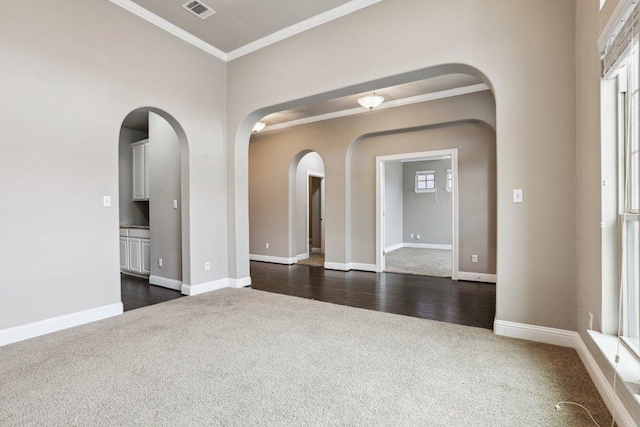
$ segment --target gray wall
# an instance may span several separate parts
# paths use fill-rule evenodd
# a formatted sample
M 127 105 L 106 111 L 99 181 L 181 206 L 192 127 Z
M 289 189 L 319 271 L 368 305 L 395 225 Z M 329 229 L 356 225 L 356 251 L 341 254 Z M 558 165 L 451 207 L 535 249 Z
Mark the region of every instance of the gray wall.
M 1 142 L 0 173 L 2 248 L 3 281 L 0 285 L 0 330 L 89 309 L 120 303 L 119 248 L 118 236 L 119 218 L 119 139 L 122 122 L 132 110 L 145 106 L 157 107 L 170 113 L 181 125 L 188 143 L 182 144 L 188 164 L 186 171 L 190 213 L 188 218 L 191 285 L 227 277 L 227 250 L 225 156 L 226 79 L 227 65 L 108 1 L 37 0 L 23 4 L 3 2 L 0 17 L 0 36 L 3 62 L 12 66 L 0 68 L 0 91 L 4 108 L 0 120 L 4 134 Z M 112 208 L 101 206 L 104 194 L 112 197 Z M 204 261 L 211 261 L 211 271 L 204 271 Z
M 385 162 L 385 247 L 388 248 L 403 243 L 403 171 L 402 162 L 399 161 Z
M 324 174 L 325 169 L 322 157 L 317 152 L 312 152 L 305 155 L 300 161 L 296 170 L 296 198 L 295 203 L 296 209 L 295 213 L 296 225 L 296 255 L 300 255 L 308 253 L 307 227 L 307 206 L 309 185 L 307 175 L 308 172 L 315 172 Z M 287 205 L 285 205 L 282 212 L 286 212 Z
M 452 245 L 452 192 L 445 191 L 446 179 L 446 170 L 451 168 L 451 160 L 435 160 L 437 161 L 403 162 L 403 243 L 410 243 L 435 244 L 442 245 Z M 435 174 L 437 193 L 418 193 L 414 192 L 415 182 L 415 171 L 436 170 Z M 491 187 L 495 192 L 495 184 Z M 419 233 L 421 239 L 416 239 Z M 414 238 L 409 237 L 414 233 Z M 465 218 L 470 217 L 465 214 Z
M 149 143 L 148 154 L 150 185 L 149 210 L 150 215 L 151 275 L 182 281 L 181 215 L 181 163 L 180 146 L 177 134 L 169 123 L 157 114 L 149 112 Z M 158 258 L 163 259 L 163 266 L 159 267 Z M 173 200 L 177 200 L 178 208 L 173 207 Z
M 272 112 L 339 96 L 358 93 L 434 75 L 465 70 L 482 77 L 491 87 L 496 99 L 497 168 L 498 250 L 498 278 L 496 319 L 572 330 L 576 329 L 576 190 L 577 186 L 576 125 L 575 0 L 514 1 L 510 0 L 458 0 L 454 8 L 449 0 L 395 0 L 381 2 L 233 61 L 229 62 L 228 146 L 229 234 L 233 239 L 229 261 L 231 275 L 242 277 L 250 270 L 246 256 L 249 252 L 247 195 L 248 189 L 248 144 L 252 126 L 258 118 Z M 350 175 L 346 162 L 333 165 L 325 157 L 328 175 L 334 179 L 327 179 L 326 227 L 333 225 L 333 235 L 327 234 L 326 256 L 329 261 L 350 262 L 352 226 L 347 186 L 338 177 Z M 523 188 L 525 204 L 513 204 L 511 197 L 513 188 Z M 376 28 L 365 37 L 358 32 L 363 28 Z M 334 141 L 325 140 L 326 150 L 334 148 Z M 424 114 L 421 127 L 433 120 Z M 372 125 L 369 132 L 377 132 L 383 125 Z
M 148 138 L 148 133 L 122 127 L 120 132 L 119 147 L 119 220 L 121 225 L 149 225 L 149 206 L 148 202 L 134 202 L 133 197 L 132 182 L 133 158 L 132 154 L 131 143 L 139 141 Z

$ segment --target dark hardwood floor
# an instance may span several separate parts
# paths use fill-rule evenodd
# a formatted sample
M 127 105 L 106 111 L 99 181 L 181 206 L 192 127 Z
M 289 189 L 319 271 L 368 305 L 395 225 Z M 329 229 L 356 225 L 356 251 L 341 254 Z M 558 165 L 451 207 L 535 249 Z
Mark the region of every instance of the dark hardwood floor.
M 252 288 L 255 289 L 361 308 L 453 323 L 463 325 L 492 329 L 495 315 L 496 289 L 495 284 L 458 281 L 440 278 L 389 273 L 373 273 L 353 271 L 345 272 L 326 270 L 322 268 L 299 265 L 289 266 L 251 261 Z
M 144 279 L 121 274 L 121 293 L 124 311 L 127 311 L 159 303 L 182 297 L 181 292 L 148 284 L 148 279 Z

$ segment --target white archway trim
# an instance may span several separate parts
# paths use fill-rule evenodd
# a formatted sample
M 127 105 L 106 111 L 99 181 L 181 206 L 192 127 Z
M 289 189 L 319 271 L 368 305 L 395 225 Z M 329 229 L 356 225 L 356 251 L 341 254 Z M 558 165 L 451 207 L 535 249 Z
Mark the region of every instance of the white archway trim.
M 418 161 L 451 156 L 451 166 L 454 184 L 452 190 L 452 280 L 458 280 L 459 232 L 458 171 L 458 148 L 453 149 L 437 150 L 421 152 L 396 154 L 376 157 L 376 272 L 383 272 L 385 269 L 384 244 L 384 203 L 385 197 L 384 193 L 385 181 L 384 166 L 385 162 L 404 160 Z

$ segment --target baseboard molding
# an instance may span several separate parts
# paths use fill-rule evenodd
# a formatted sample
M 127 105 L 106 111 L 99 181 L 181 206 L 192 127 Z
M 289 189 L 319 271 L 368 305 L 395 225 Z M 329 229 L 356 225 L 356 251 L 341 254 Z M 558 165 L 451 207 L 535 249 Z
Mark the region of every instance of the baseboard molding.
M 350 264 L 345 263 L 325 262 L 324 264 L 324 268 L 326 269 L 342 271 L 348 271 L 351 269 Z
M 384 249 L 385 253 L 388 253 L 404 247 L 404 245 L 403 243 L 400 243 L 387 247 Z
M 249 286 L 252 284 L 250 275 L 248 276 L 240 279 L 230 278 L 228 280 L 228 287 L 235 288 L 241 288 Z
M 349 265 L 350 269 L 354 270 L 372 272 L 376 272 L 377 268 L 375 264 L 357 263 L 349 263 Z
M 612 386 L 607 379 L 604 373 L 586 346 L 580 335 L 576 332 L 553 328 L 525 324 L 506 321 L 494 320 L 494 333 L 497 335 L 574 348 L 577 352 L 580 358 L 608 409 L 615 414 L 615 421 L 619 427 L 638 427 L 631 415 L 620 399 L 615 393 Z
M 129 271 L 121 270 L 121 274 L 134 277 L 145 279 L 149 279 L 150 275 L 148 274 L 142 274 Z
M 457 271 L 457 280 L 470 281 L 482 282 L 491 283 L 497 283 L 497 276 L 494 274 L 477 273 L 471 272 L 465 272 Z
M 296 257 L 290 258 L 271 256 L 265 255 L 250 254 L 250 260 L 253 261 L 267 262 L 272 263 L 290 265 L 294 264 L 298 261 Z
M 229 279 L 227 278 L 217 280 L 194 285 L 183 284 L 181 290 L 182 294 L 189 296 L 193 296 L 220 289 L 228 287 L 229 283 Z
M 432 249 L 445 250 L 452 250 L 452 245 L 435 244 L 417 243 L 404 243 L 403 242 L 402 247 L 411 248 Z
M 299 254 L 296 256 L 296 260 L 299 261 L 301 261 L 309 258 L 309 253 L 305 253 L 303 254 Z
M 19 326 L 2 330 L 0 330 L 0 346 L 2 346 L 43 335 L 55 332 L 119 315 L 123 313 L 123 304 L 120 302 L 61 316 L 56 317 Z
M 149 282 L 150 284 L 179 291 L 181 291 L 182 285 L 182 281 L 178 280 L 165 278 L 157 276 L 151 275 L 149 278 Z
M 320 248 L 318 248 L 312 247 L 311 250 L 312 253 L 322 253 L 322 249 Z

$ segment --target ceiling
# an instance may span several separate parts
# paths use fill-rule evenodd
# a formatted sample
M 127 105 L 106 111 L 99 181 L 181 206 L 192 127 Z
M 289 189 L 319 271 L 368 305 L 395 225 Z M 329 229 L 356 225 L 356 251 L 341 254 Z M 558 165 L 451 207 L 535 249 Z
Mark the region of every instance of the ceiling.
M 174 25 L 220 50 L 227 53 L 309 19 L 350 3 L 359 4 L 363 1 L 337 0 L 202 0 L 201 2 L 215 11 L 214 15 L 204 20 L 188 11 L 181 6 L 188 0 L 131 0 L 136 4 Z
M 375 93 L 384 97 L 386 102 L 400 100 L 413 97 L 477 85 L 484 82 L 474 77 L 463 74 L 450 74 L 377 90 Z M 340 111 L 360 108 L 362 112 L 368 112 L 363 108 L 358 106 L 357 99 L 368 93 L 362 93 L 330 100 L 320 103 L 283 111 L 268 115 L 260 120 L 269 126 Z

